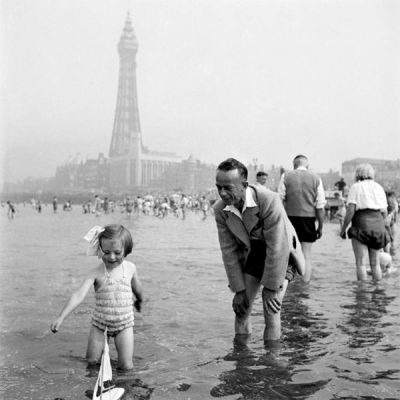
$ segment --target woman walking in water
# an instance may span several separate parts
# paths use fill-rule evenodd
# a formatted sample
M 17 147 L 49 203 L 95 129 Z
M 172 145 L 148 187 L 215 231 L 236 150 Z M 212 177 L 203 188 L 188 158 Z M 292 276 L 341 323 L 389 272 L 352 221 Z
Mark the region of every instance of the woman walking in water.
M 385 226 L 385 218 L 387 214 L 387 204 L 386 195 L 382 187 L 374 181 L 375 172 L 373 168 L 370 164 L 361 164 L 356 168 L 355 175 L 356 182 L 350 188 L 347 200 L 347 209 L 340 235 L 344 240 L 347 234 L 352 240 L 353 251 L 356 259 L 357 280 L 363 280 L 367 279 L 367 265 L 369 264 L 371 268 L 373 278 L 379 281 L 382 277 L 382 272 L 379 261 L 380 251 L 389 243 L 390 239 Z M 351 227 L 347 232 L 347 229 L 351 222 Z

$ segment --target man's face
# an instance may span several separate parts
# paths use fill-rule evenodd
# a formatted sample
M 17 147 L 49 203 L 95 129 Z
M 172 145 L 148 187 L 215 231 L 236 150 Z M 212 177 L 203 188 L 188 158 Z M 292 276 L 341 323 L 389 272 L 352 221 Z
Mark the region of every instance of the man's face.
M 263 175 L 259 176 L 256 179 L 259 184 L 264 185 L 266 184 L 267 180 L 267 176 Z
M 222 200 L 225 205 L 233 205 L 238 208 L 240 206 L 241 200 L 245 200 L 245 194 L 247 183 L 245 179 L 241 177 L 239 171 L 236 169 L 228 171 L 217 170 L 216 177 L 216 186 L 219 194 Z

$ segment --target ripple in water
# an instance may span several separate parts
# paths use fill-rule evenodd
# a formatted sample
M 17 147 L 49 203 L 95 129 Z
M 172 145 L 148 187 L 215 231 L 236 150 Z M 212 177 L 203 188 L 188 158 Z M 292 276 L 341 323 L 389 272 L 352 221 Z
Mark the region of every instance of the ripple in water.
M 185 221 L 171 217 L 162 220 L 148 216 L 129 219 L 118 213 L 98 218 L 81 214 L 78 207 L 70 213 L 53 214 L 49 206 L 39 215 L 27 206 L 10 222 L 2 215 L 1 277 L 2 281 L 1 356 L 0 371 L 2 379 L 1 394 L 5 399 L 72 399 L 87 398 L 96 379 L 87 372 L 84 358 L 93 300 L 92 292 L 77 311 L 66 320 L 59 333 L 50 335 L 49 325 L 70 295 L 97 260 L 84 256 L 85 244 L 82 238 L 93 225 L 121 222 L 131 229 L 135 241 L 134 254 L 128 258 L 136 263 L 145 289 L 144 315 L 138 315 L 135 330 L 134 375 L 122 376 L 115 371 L 115 379 L 128 390 L 124 398 L 181 399 L 341 399 L 400 399 L 399 273 L 395 273 L 378 284 L 370 282 L 356 283 L 354 261 L 350 242 L 338 238 L 338 224 L 325 224 L 323 238 L 313 246 L 314 273 L 311 283 L 306 285 L 298 279 L 291 283 L 284 302 L 282 316 L 283 334 L 281 344 L 273 348 L 263 346 L 263 313 L 260 298 L 256 300 L 253 315 L 253 335 L 245 342 L 234 338 L 231 305 L 232 296 L 228 288 L 218 244 L 215 223 L 211 217 L 202 222 L 202 214 L 189 213 Z M 115 347 L 111 342 L 110 349 L 114 367 L 116 356 Z

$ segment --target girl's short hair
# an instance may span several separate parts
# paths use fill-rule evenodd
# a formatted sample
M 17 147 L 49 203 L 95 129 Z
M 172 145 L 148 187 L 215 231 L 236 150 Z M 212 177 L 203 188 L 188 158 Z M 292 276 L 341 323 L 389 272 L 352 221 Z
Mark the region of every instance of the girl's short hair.
M 358 165 L 355 171 L 355 180 L 357 181 L 361 181 L 369 179 L 374 179 L 375 175 L 375 171 L 371 164 L 365 163 L 362 164 Z
M 124 255 L 125 257 L 132 252 L 133 246 L 133 240 L 130 231 L 123 226 L 119 224 L 111 224 L 105 226 L 103 231 L 99 234 L 99 242 L 101 245 L 101 239 L 117 239 L 121 240 L 124 250 Z

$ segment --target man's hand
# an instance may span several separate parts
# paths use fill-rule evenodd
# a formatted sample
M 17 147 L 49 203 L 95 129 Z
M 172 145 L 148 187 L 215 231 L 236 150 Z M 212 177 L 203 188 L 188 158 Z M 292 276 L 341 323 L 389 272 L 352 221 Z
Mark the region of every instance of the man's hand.
M 284 283 L 282 288 L 276 291 L 271 290 L 266 288 L 266 287 L 263 288 L 262 295 L 263 301 L 266 307 L 264 308 L 266 309 L 268 313 L 278 313 L 281 309 L 282 302 L 288 283 L 289 282 L 285 279 Z
M 316 232 L 316 238 L 317 240 L 321 238 L 322 236 L 322 227 L 318 227 L 317 231 Z
M 245 290 L 236 293 L 233 299 L 232 306 L 235 313 L 238 317 L 244 317 L 249 307 L 249 301 Z

